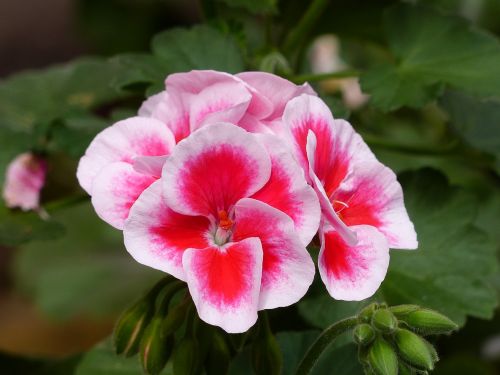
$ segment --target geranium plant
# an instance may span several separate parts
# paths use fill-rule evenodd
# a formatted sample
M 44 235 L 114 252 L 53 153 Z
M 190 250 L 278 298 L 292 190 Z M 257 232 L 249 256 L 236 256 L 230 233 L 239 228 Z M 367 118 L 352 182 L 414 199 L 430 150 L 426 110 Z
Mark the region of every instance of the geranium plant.
M 182 28 L 170 28 L 154 36 L 147 52 L 121 53 L 109 58 L 86 58 L 45 70 L 17 75 L 0 82 L 0 125 L 4 207 L 0 208 L 0 244 L 14 250 L 13 281 L 35 300 L 42 313 L 64 321 L 82 317 L 114 323 L 69 359 L 50 363 L 49 369 L 82 375 L 143 373 L 152 374 L 420 374 L 453 371 L 455 353 L 450 354 L 446 336 L 464 326 L 467 317 L 491 318 L 497 304 L 496 286 L 499 194 L 499 150 L 497 122 L 500 116 L 500 41 L 480 28 L 486 21 L 472 25 L 455 14 L 459 11 L 445 2 L 409 4 L 392 1 L 369 3 L 340 1 L 202 0 L 197 5 L 199 23 Z M 443 345 L 445 356 L 441 366 L 437 349 Z

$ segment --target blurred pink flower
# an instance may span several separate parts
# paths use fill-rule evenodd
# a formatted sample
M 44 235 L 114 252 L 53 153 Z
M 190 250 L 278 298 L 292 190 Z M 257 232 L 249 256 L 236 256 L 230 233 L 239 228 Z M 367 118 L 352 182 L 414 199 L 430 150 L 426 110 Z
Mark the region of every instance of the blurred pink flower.
M 8 165 L 6 175 L 3 191 L 3 197 L 7 207 L 12 208 L 18 207 L 25 211 L 32 210 L 39 208 L 40 192 L 44 185 L 46 176 L 47 166 L 44 159 L 31 153 L 24 153 L 19 155 Z

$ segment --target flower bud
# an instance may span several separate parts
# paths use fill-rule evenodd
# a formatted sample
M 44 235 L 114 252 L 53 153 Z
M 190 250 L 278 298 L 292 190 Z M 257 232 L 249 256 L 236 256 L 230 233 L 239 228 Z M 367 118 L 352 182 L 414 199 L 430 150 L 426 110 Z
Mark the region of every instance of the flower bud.
M 394 350 L 390 344 L 382 338 L 379 336 L 371 347 L 368 354 L 368 360 L 371 370 L 377 375 L 398 375 L 398 361 L 397 356 Z
M 375 333 L 372 327 L 365 323 L 363 323 L 358 325 L 354 328 L 353 335 L 354 340 L 358 345 L 365 346 L 369 345 L 375 338 Z
M 211 345 L 208 354 L 207 360 L 205 364 L 206 375 L 227 375 L 231 358 L 230 350 L 226 342 L 222 336 L 218 333 L 214 333 L 211 338 Z
M 412 328 L 424 334 L 442 334 L 449 333 L 459 328 L 458 325 L 445 316 L 435 311 L 427 309 L 419 309 L 408 314 L 401 319 Z
M 187 309 L 188 305 L 181 303 L 170 310 L 167 315 L 163 320 L 162 325 L 162 332 L 164 336 L 170 336 L 181 326 L 183 322 L 186 317 Z
M 155 375 L 161 372 L 171 355 L 174 344 L 173 336 L 164 336 L 162 333 L 162 318 L 158 316 L 155 316 L 146 328 L 140 343 L 140 356 L 142 367 L 147 374 Z
M 365 307 L 360 311 L 358 315 L 358 319 L 362 322 L 370 323 L 371 319 L 374 311 L 378 308 L 378 304 L 376 303 L 371 303 Z
M 427 341 L 409 330 L 403 329 L 396 330 L 396 332 L 394 337 L 401 357 L 412 366 L 426 370 L 433 370 L 434 366 L 434 363 L 437 359 L 434 348 L 431 350 Z
M 404 305 L 399 305 L 390 307 L 389 309 L 395 316 L 399 318 L 404 316 L 414 311 L 421 309 L 420 306 L 416 305 L 406 304 L 402 304 Z
M 385 334 L 389 334 L 395 331 L 398 324 L 397 320 L 393 314 L 389 310 L 385 309 L 381 309 L 375 311 L 372 316 L 372 324 L 376 329 Z
M 145 328 L 148 324 L 151 318 L 153 307 L 147 299 L 144 299 L 139 301 L 123 313 L 116 324 L 113 334 L 115 349 L 117 354 L 123 354 L 128 357 L 137 353 L 139 348 L 139 343 Z
M 398 375 L 414 375 L 415 373 L 415 372 L 411 367 L 404 363 L 400 361 L 399 362 L 398 366 L 399 370 Z
M 173 371 L 175 375 L 194 375 L 200 373 L 200 366 L 201 366 L 198 354 L 199 350 L 199 346 L 197 341 L 194 337 L 186 336 L 182 340 L 177 346 L 174 352 L 173 357 Z

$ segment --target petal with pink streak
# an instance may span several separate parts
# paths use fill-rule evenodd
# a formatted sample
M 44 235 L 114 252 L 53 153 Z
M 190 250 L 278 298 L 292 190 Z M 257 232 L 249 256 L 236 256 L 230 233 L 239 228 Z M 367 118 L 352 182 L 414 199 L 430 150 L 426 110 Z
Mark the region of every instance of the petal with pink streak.
M 100 218 L 117 229 L 123 229 L 124 223 L 128 216 L 131 207 L 145 189 L 151 185 L 156 179 L 155 177 L 143 174 L 136 171 L 131 164 L 123 162 L 116 162 L 109 164 L 103 168 L 99 174 L 95 177 L 93 185 L 92 204 L 96 212 Z
M 364 225 L 350 227 L 356 233 L 358 240 L 357 244 L 353 246 L 348 245 L 337 232 L 331 228 L 321 230 L 321 247 L 318 262 L 318 266 L 322 280 L 331 296 L 337 300 L 356 301 L 366 299 L 375 293 L 384 279 L 389 265 L 389 247 L 386 239 L 376 228 Z
M 205 127 L 193 133 L 188 138 L 177 145 L 174 151 L 164 164 L 162 178 L 164 185 L 164 195 L 169 206 L 177 212 L 188 215 L 201 215 L 209 217 L 217 217 L 221 210 L 228 212 L 239 199 L 250 196 L 262 188 L 269 179 L 271 172 L 271 160 L 264 147 L 256 140 L 255 136 L 232 124 L 220 123 Z
M 353 173 L 342 183 L 337 191 L 331 198 L 341 218 L 346 225 L 372 225 L 385 235 L 391 248 L 408 249 L 416 249 L 418 245 L 416 232 L 405 208 L 402 189 L 394 173 L 387 167 L 376 161 L 354 164 Z
M 99 172 L 110 163 L 117 162 L 123 162 L 133 164 L 135 156 L 153 156 L 168 155 L 176 144 L 173 135 L 164 124 L 155 119 L 149 118 L 134 117 L 119 122 L 105 129 L 96 136 L 87 149 L 84 156 L 80 160 L 77 171 L 77 177 L 81 186 L 85 190 L 91 195 L 93 194 L 93 183 L 94 179 Z
M 315 266 L 309 254 L 297 234 L 292 220 L 284 213 L 262 202 L 248 198 L 239 201 L 235 207 L 235 227 L 232 239 L 237 242 L 247 238 L 258 237 L 261 241 L 263 253 L 262 280 L 260 289 L 259 310 L 288 306 L 300 300 L 306 293 L 314 278 Z
M 142 193 L 132 207 L 124 228 L 124 240 L 126 249 L 137 262 L 165 272 L 185 282 L 186 278 L 182 264 L 182 257 L 185 250 L 189 248 L 202 249 L 209 246 L 207 235 L 211 225 L 207 218 L 199 216 L 187 216 L 179 214 L 166 205 L 162 195 L 162 185 L 160 181 L 156 181 Z
M 299 86 L 274 74 L 262 72 L 244 72 L 236 75 L 239 78 L 251 86 L 261 95 L 271 103 L 273 107 L 272 113 L 265 118 L 268 120 L 274 120 L 282 116 L 283 112 L 288 101 L 297 96 L 304 94 L 317 95 L 314 91 L 307 83 Z
M 45 183 L 47 168 L 45 160 L 31 153 L 24 153 L 19 155 L 9 163 L 6 173 L 5 182 L 3 189 L 3 196 L 6 206 L 10 208 L 18 207 L 25 211 L 39 208 L 40 192 Z
M 220 122 L 228 122 L 237 124 L 244 115 L 249 105 L 252 96 L 242 83 L 238 82 L 220 82 L 207 87 L 192 98 L 190 109 L 190 129 L 193 131 L 206 124 Z
M 133 166 L 136 171 L 140 173 L 152 176 L 160 179 L 161 175 L 163 166 L 168 157 L 168 155 L 163 156 L 138 156 L 133 159 Z
M 303 244 L 307 246 L 317 232 L 321 214 L 320 206 L 315 191 L 307 183 L 302 170 L 287 148 L 280 139 L 275 136 L 260 134 L 256 136 L 266 148 L 271 158 L 272 167 L 271 171 L 271 175 L 265 186 L 251 197 L 264 202 L 288 215 L 293 221 L 297 232 Z
M 334 227 L 349 245 L 354 245 L 357 241 L 355 233 L 350 230 L 344 222 L 342 221 L 334 210 L 334 208 L 329 200 L 322 184 L 314 172 L 315 162 L 315 152 L 317 145 L 316 134 L 309 130 L 307 138 L 306 151 L 309 164 L 309 172 L 311 183 L 315 190 L 321 207 L 323 217 L 329 224 Z
M 239 242 L 227 244 L 222 247 L 208 247 L 201 250 L 189 249 L 184 252 L 183 263 L 189 290 L 201 319 L 206 322 L 220 327 L 229 333 L 239 333 L 247 331 L 257 321 L 257 315 L 262 268 L 262 248 L 259 238 L 248 238 Z
M 189 113 L 189 101 L 186 97 L 185 103 L 179 95 L 170 95 L 167 91 L 163 91 L 160 93 L 152 96 L 145 101 L 139 110 L 139 115 L 141 116 L 154 118 L 164 123 L 170 129 L 174 136 L 176 142 L 179 142 L 190 134 Z
M 283 120 L 290 130 L 293 147 L 297 158 L 307 171 L 307 155 L 306 151 L 307 137 L 310 130 L 315 134 L 317 141 L 317 146 L 314 154 L 315 158 L 314 172 L 323 186 L 328 197 L 332 194 L 348 174 L 352 163 L 372 160 L 376 158 L 359 135 L 355 132 L 350 124 L 343 120 L 334 120 L 328 107 L 320 98 L 309 95 L 301 95 L 300 97 L 293 99 L 288 103 L 283 116 Z

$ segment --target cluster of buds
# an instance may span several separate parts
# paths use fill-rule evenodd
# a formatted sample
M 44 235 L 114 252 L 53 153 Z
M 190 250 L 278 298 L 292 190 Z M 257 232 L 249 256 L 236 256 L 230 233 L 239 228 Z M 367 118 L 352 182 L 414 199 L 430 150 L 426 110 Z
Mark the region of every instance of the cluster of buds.
M 359 345 L 359 357 L 367 375 L 426 374 L 434 369 L 434 365 L 438 360 L 438 355 L 433 345 L 422 336 L 445 334 L 450 333 L 458 328 L 456 324 L 445 316 L 437 312 L 414 305 L 402 305 L 391 307 L 380 304 L 373 303 L 363 309 L 358 316 L 358 323 L 353 331 L 354 341 Z
M 197 318 L 191 298 L 185 289 L 186 284 L 167 276 L 158 283 L 142 298 L 124 312 L 118 320 L 114 330 L 113 336 L 116 353 L 128 357 L 138 354 L 144 373 L 154 375 L 160 373 L 170 360 L 175 374 L 198 374 L 204 370 L 208 374 L 223 374 L 227 373 L 231 356 L 231 350 L 226 340 L 216 328 L 203 323 Z M 181 297 L 183 289 L 185 296 Z

